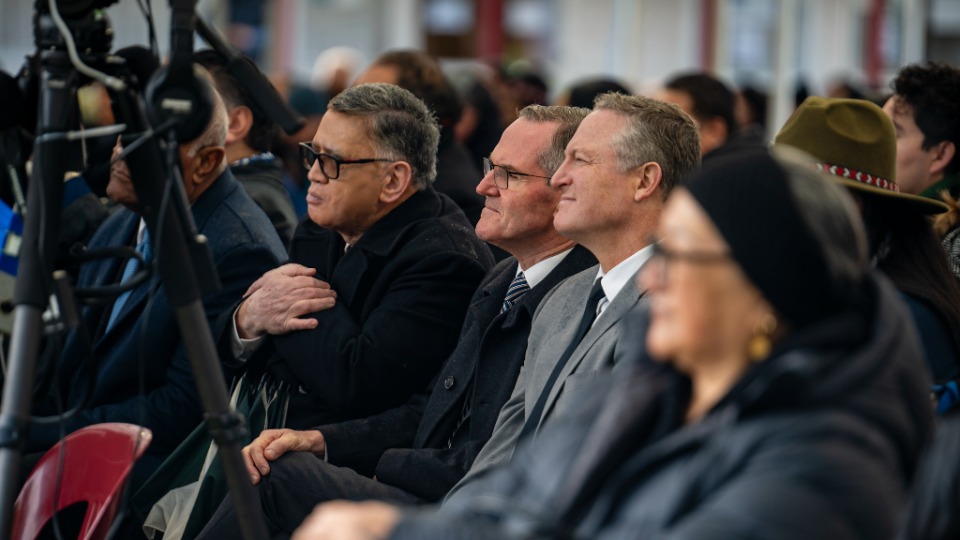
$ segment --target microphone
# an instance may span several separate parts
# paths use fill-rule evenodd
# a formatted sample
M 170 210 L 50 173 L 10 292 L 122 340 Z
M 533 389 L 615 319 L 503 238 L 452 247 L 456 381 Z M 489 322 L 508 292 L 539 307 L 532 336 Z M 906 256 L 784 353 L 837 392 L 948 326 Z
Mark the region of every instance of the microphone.
M 226 70 L 232 76 L 243 86 L 257 106 L 289 135 L 296 133 L 304 126 L 305 120 L 288 106 L 270 82 L 250 59 L 237 51 L 223 40 L 219 34 L 205 23 L 204 19 L 197 17 L 196 22 L 196 31 L 214 50 L 225 58 L 227 63 Z

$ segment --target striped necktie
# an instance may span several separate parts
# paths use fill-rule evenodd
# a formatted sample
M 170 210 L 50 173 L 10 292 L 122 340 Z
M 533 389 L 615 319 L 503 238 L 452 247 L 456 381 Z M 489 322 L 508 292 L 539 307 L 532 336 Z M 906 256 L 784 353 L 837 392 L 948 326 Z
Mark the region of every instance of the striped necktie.
M 524 273 L 520 271 L 511 283 L 505 296 L 500 313 L 502 314 L 511 308 L 530 288 L 526 280 Z M 458 432 L 470 415 L 473 389 L 471 384 L 471 388 L 468 390 L 461 409 L 461 414 L 447 442 L 447 448 L 451 447 Z
M 501 313 L 505 312 L 511 308 L 530 288 L 526 280 L 524 273 L 520 271 L 511 283 L 505 296 L 501 309 Z

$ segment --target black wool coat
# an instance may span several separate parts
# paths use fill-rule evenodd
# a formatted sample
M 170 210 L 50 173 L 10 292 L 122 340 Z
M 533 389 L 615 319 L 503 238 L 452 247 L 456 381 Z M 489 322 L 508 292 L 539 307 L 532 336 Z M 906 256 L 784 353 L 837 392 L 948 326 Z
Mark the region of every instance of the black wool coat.
M 335 307 L 306 316 L 318 320 L 317 328 L 269 337 L 248 362 L 250 371 L 267 370 L 275 376 L 290 383 L 292 388 L 286 426 L 296 429 L 368 416 L 403 403 L 415 392 L 422 391 L 454 347 L 471 294 L 494 262 L 488 248 L 475 234 L 463 214 L 450 199 L 429 188 L 413 195 L 367 230 L 356 245 L 344 254 L 345 242 L 337 232 L 319 227 L 307 218 L 300 223 L 290 246 L 290 261 L 317 269 L 317 278 L 328 282 L 338 295 Z M 229 352 L 231 312 L 227 314 L 221 325 L 220 352 Z

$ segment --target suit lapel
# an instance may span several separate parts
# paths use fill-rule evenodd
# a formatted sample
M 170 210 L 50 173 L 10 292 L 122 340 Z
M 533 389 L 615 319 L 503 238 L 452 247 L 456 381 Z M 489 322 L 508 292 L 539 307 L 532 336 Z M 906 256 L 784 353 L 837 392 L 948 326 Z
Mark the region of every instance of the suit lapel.
M 616 326 L 622 317 L 638 303 L 643 294 L 636 286 L 636 273 L 600 315 L 574 351 L 561 372 L 557 382 L 551 389 L 541 417 L 541 421 L 549 413 L 559 394 L 567 377 L 583 362 L 587 354 L 602 336 Z
M 507 266 L 497 276 L 493 277 L 484 284 L 475 296 L 475 300 L 470 305 L 465 319 L 473 328 L 470 335 L 466 335 L 461 332 L 456 351 L 459 360 L 466 358 L 473 360 L 469 370 L 465 370 L 457 375 L 462 381 L 455 386 L 456 391 L 445 399 L 447 406 L 441 411 L 430 418 L 431 422 L 423 438 L 423 446 L 434 446 L 441 445 L 449 438 L 449 433 L 437 432 L 438 429 L 447 429 L 447 425 L 443 420 L 453 413 L 452 408 L 460 403 L 464 392 L 472 389 L 480 365 L 480 353 L 489 333 L 503 326 L 506 317 L 511 312 L 500 314 L 502 303 L 508 287 L 515 274 L 516 263 Z M 467 344 L 472 344 L 472 350 L 464 351 L 459 349 Z M 455 414 L 459 417 L 461 411 L 457 408 Z

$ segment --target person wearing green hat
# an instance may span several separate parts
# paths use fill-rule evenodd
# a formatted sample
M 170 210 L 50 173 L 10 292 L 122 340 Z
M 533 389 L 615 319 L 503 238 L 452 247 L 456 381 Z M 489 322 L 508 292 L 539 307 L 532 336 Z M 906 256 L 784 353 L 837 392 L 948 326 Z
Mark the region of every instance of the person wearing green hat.
M 904 191 L 947 202 L 952 210 L 938 216 L 934 223 L 934 231 L 941 236 L 955 276 L 960 276 L 960 187 L 960 105 L 956 92 L 960 87 L 960 68 L 929 62 L 924 65 L 912 64 L 901 69 L 891 86 L 895 94 L 884 104 L 883 110 L 892 120 L 896 129 L 897 155 L 897 175 Z
M 814 97 L 804 101 L 787 121 L 776 136 L 774 144 L 795 147 L 815 157 L 817 168 L 848 188 L 859 205 L 869 238 L 870 253 L 874 264 L 892 280 L 910 309 L 924 349 L 926 360 L 937 386 L 960 377 L 960 287 L 949 267 L 943 248 L 933 232 L 928 217 L 948 211 L 947 205 L 940 201 L 903 192 L 896 181 L 897 142 L 893 123 L 879 106 L 864 100 Z

